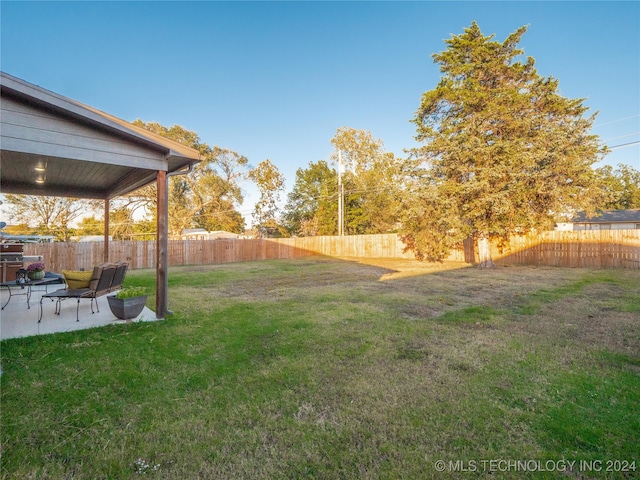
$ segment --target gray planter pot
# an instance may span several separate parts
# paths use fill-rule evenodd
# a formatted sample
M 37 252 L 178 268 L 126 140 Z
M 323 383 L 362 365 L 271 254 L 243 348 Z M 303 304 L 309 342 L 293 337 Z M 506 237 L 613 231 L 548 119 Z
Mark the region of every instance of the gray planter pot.
M 146 295 L 142 296 L 120 299 L 113 296 L 108 296 L 107 298 L 111 311 L 117 318 L 126 320 L 137 317 L 142 311 L 146 303 L 147 297 Z

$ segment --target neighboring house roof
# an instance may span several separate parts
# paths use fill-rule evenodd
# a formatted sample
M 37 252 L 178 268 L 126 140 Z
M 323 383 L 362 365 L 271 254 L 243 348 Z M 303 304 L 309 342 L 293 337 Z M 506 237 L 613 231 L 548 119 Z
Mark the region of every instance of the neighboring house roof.
M 0 72 L 1 109 L 0 128 L 2 171 L 0 187 L 4 193 L 12 193 L 106 199 L 126 194 L 154 181 L 158 171 L 172 172 L 181 170 L 201 160 L 198 151 L 158 135 L 94 108 L 4 73 Z M 42 166 L 46 167 L 46 174 L 38 184 L 36 169 Z
M 74 237 L 72 238 L 78 242 L 103 242 L 104 240 L 104 235 L 86 235 L 82 236 Z M 109 236 L 109 240 L 113 237 Z
M 208 232 L 210 237 L 225 238 L 238 238 L 239 235 L 236 233 L 225 231 L 210 231 L 212 232 Z
M 571 220 L 571 223 L 629 223 L 640 222 L 640 209 L 631 209 L 627 210 L 611 210 L 603 211 L 601 215 L 587 218 L 583 211 Z
M 225 231 L 212 231 L 210 232 L 205 229 L 201 228 L 192 228 L 188 229 L 184 229 L 182 232 L 182 236 L 201 236 L 211 238 L 237 238 L 240 236 L 236 233 Z

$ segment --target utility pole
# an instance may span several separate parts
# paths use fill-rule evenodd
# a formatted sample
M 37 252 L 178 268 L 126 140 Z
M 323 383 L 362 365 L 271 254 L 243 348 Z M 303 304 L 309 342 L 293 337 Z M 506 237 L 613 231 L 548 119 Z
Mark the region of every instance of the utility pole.
M 344 233 L 344 193 L 342 181 L 342 159 L 341 150 L 338 150 L 338 235 L 343 237 Z

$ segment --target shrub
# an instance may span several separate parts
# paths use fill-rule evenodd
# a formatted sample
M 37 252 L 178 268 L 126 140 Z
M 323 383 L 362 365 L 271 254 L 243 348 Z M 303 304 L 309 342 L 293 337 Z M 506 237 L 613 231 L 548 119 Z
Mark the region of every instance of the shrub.
M 125 287 L 116 293 L 115 297 L 122 299 L 136 297 L 146 295 L 146 291 L 144 287 Z

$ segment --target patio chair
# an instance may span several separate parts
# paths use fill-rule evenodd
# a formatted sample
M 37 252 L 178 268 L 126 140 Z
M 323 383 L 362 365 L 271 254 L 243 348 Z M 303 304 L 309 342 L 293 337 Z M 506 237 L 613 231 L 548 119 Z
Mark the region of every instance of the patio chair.
M 109 292 L 114 292 L 122 289 L 123 282 L 129 265 L 127 262 L 121 262 L 116 264 L 116 270 L 111 284 L 109 288 Z
M 91 306 L 92 315 L 94 312 L 93 303 L 95 302 L 97 311 L 99 312 L 97 297 L 104 295 L 109 293 L 117 270 L 116 265 L 110 264 L 95 266 L 89 284 L 88 288 L 72 288 L 60 289 L 50 293 L 45 293 L 40 300 L 40 313 L 38 323 L 40 323 L 43 315 L 43 307 L 42 303 L 46 297 L 56 302 L 55 314 L 60 315 L 61 303 L 66 299 L 73 298 L 77 300 L 76 317 L 79 322 L 79 310 L 80 300 L 84 298 L 90 298 Z

